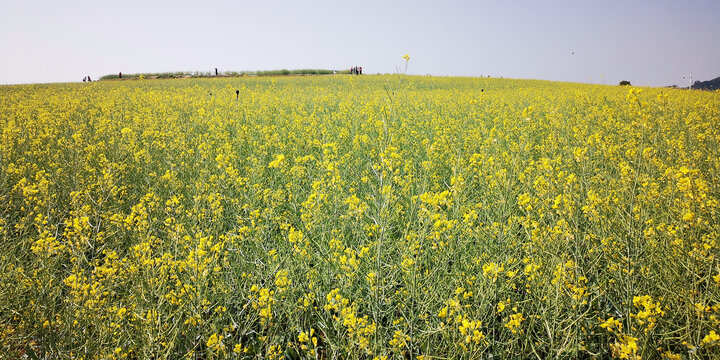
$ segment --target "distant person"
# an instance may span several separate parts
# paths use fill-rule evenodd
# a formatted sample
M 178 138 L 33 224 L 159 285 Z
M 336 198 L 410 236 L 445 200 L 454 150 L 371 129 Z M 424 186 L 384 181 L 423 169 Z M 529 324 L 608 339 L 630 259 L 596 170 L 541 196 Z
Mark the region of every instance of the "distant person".
M 83 82 L 86 82 L 86 77 L 84 77 L 83 80 Z
M 91 76 L 87 76 L 87 81 L 90 82 L 92 81 L 90 77 Z
M 358 74 L 361 75 L 362 75 L 362 67 L 359 67 L 358 70 Z
M 122 78 L 122 72 L 119 72 L 118 78 L 119 77 L 121 80 Z
M 215 76 L 219 75 L 218 74 L 218 70 L 219 69 L 215 68 Z

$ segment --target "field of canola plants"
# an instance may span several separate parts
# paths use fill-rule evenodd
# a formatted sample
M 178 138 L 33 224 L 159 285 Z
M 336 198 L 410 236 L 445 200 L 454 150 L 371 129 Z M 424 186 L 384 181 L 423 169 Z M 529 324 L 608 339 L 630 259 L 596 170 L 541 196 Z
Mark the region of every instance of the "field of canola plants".
M 547 359 L 554 358 L 687 359 L 720 357 L 720 221 L 720 93 L 482 78 L 338 75 L 310 77 L 156 80 L 0 87 L 0 352 L 6 358 L 51 359 Z

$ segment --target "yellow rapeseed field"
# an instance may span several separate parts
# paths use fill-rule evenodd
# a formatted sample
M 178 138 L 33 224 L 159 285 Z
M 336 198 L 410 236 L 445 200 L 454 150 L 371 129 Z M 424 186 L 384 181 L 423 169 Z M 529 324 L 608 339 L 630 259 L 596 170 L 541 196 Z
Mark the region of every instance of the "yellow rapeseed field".
M 321 77 L 235 78 L 125 81 L 0 87 L 0 355 L 10 359 L 293 359 L 586 358 L 655 359 L 717 358 L 720 354 L 720 219 L 720 93 L 482 78 L 338 75 Z

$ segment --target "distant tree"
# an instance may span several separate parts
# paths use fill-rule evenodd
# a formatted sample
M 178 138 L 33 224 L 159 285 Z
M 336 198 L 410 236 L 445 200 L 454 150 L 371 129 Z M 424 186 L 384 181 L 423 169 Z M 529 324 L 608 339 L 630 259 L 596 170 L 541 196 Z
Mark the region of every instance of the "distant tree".
M 631 83 L 628 81 L 624 80 L 619 83 L 620 86 L 631 86 Z

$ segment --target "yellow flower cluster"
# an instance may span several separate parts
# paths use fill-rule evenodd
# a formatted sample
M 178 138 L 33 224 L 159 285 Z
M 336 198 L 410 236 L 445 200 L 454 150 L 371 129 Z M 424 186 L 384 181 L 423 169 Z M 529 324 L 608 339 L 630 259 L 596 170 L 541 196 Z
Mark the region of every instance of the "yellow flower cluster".
M 8 358 L 167 359 L 342 358 L 627 358 L 716 358 L 718 353 L 720 318 L 720 157 L 720 92 L 606 86 L 525 80 L 391 75 L 339 76 L 217 78 L 0 86 L 0 353 Z

